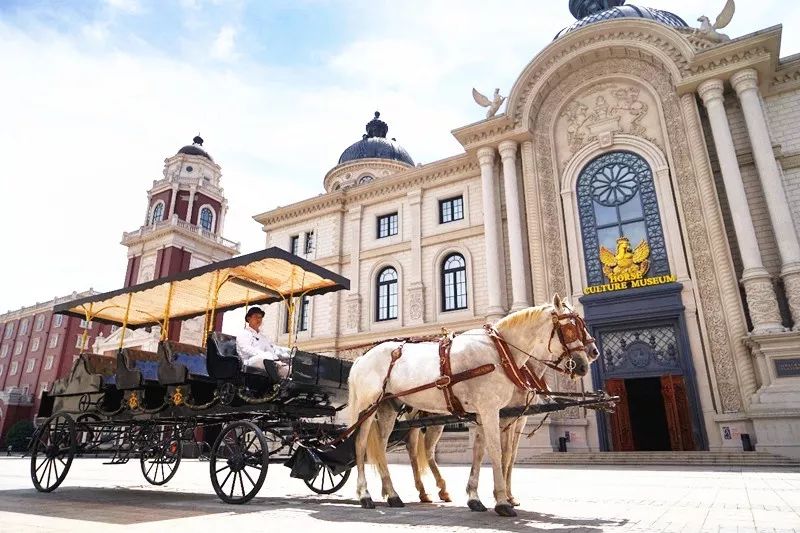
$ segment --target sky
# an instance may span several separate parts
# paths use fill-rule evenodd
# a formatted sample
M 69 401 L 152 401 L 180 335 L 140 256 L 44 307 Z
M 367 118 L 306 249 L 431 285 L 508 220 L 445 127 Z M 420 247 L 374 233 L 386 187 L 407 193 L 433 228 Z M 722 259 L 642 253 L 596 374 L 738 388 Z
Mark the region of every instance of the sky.
M 3 245 L 0 257 L 0 313 L 90 288 L 103 292 L 123 286 L 127 250 L 119 244 L 123 231 L 135 231 L 145 220 L 148 187 L 162 177 L 163 161 L 200 132 L 206 149 L 223 168 L 222 184 L 230 205 L 224 236 L 241 243 L 242 254 L 264 248 L 264 236 L 253 215 L 323 193 L 323 178 L 345 148 L 360 138 L 375 110 L 380 110 L 390 132 L 418 162 L 426 163 L 463 152 L 450 130 L 483 119 L 485 112 L 471 98 L 473 86 L 489 96 L 496 86 L 506 96 L 519 74 L 560 29 L 574 22 L 565 0 L 489 1 L 457 0 L 262 0 L 0 0 L 0 187 L 3 199 L 0 211 Z M 800 3 L 781 0 L 739 0 L 734 20 L 724 31 L 733 37 L 783 23 L 782 57 L 800 52 Z M 703 13 L 714 20 L 724 4 L 723 0 L 649 0 L 642 4 L 672 11 L 691 24 Z

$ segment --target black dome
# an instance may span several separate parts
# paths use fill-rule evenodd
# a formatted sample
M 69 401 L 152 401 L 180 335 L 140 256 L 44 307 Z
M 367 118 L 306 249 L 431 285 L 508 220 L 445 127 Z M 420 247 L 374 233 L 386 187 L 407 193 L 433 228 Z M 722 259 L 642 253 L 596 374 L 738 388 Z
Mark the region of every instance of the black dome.
M 213 161 L 210 155 L 202 148 L 203 140 L 199 135 L 193 138 L 193 145 L 187 145 L 179 149 L 178 154 L 182 154 L 191 155 L 201 156 Z
M 386 139 L 385 137 L 388 131 L 388 125 L 379 119 L 380 113 L 375 111 L 375 117 L 366 126 L 366 133 L 361 140 L 353 144 L 343 151 L 339 159 L 338 164 L 360 159 L 375 158 L 394 160 L 413 166 L 414 162 L 408 152 L 394 140 Z
M 562 30 L 556 35 L 555 39 L 591 24 L 619 18 L 641 18 L 651 20 L 669 26 L 679 28 L 688 28 L 687 23 L 680 17 L 670 12 L 651 8 L 628 5 L 623 5 L 625 0 L 571 0 L 569 6 L 571 11 L 576 18 L 582 16 L 570 26 Z

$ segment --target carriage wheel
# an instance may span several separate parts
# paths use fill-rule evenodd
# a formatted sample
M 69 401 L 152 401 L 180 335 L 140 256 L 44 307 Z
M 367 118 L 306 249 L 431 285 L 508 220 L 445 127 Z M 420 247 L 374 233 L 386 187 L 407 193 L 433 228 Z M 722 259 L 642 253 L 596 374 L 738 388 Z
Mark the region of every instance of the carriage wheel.
M 238 504 L 245 503 L 253 498 L 262 487 L 266 477 L 269 457 L 269 449 L 268 444 L 261 430 L 253 423 L 246 421 L 239 421 L 226 426 L 216 440 L 211 452 L 210 465 L 210 473 L 212 484 L 216 493 L 224 502 Z
M 74 457 L 76 449 L 76 436 L 75 423 L 72 417 L 65 413 L 57 413 L 46 420 L 35 434 L 31 452 L 31 478 L 36 489 L 41 492 L 50 492 L 56 489 L 64 480 L 68 472 Z
M 155 485 L 164 485 L 174 476 L 180 464 L 182 456 L 182 448 L 181 441 L 175 437 L 168 437 L 163 440 L 143 450 L 140 456 L 140 464 L 143 475 L 150 484 Z
M 351 468 L 338 474 L 334 474 L 327 466 L 323 465 L 315 477 L 309 480 L 304 480 L 305 484 L 314 492 L 318 494 L 332 494 L 338 491 L 345 485 L 351 474 Z

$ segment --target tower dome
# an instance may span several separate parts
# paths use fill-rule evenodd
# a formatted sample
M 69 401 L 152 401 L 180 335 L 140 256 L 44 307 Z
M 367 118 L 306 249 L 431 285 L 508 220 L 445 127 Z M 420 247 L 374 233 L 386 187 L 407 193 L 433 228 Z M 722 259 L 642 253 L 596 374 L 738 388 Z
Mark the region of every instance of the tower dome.
M 343 151 L 339 159 L 338 164 L 361 159 L 376 158 L 394 160 L 413 166 L 413 160 L 406 150 L 393 139 L 387 139 L 388 125 L 380 119 L 380 112 L 376 111 L 374 117 L 366 126 L 366 131 L 361 140 L 353 144 Z
M 202 147 L 204 140 L 198 135 L 193 138 L 193 144 L 184 146 L 178 150 L 177 154 L 195 155 L 204 157 L 212 161 L 214 160 L 212 158 Z
M 688 28 L 687 23 L 679 16 L 667 11 L 645 7 L 630 5 L 624 5 L 626 0 L 569 0 L 569 10 L 578 20 L 570 26 L 562 30 L 556 35 L 555 39 L 591 24 L 621 18 L 636 18 L 652 20 L 667 26 L 678 28 Z

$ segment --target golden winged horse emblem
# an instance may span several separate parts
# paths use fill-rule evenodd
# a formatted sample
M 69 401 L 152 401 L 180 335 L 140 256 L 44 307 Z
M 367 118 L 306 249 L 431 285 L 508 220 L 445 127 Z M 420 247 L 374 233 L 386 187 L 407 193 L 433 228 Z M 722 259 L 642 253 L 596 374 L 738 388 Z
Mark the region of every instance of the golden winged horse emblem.
M 603 265 L 603 272 L 611 282 L 628 281 L 642 278 L 649 268 L 649 260 L 650 248 L 647 242 L 642 240 L 635 250 L 632 250 L 630 242 L 627 237 L 622 237 L 617 240 L 617 249 L 615 253 L 603 246 L 600 247 L 600 260 Z

